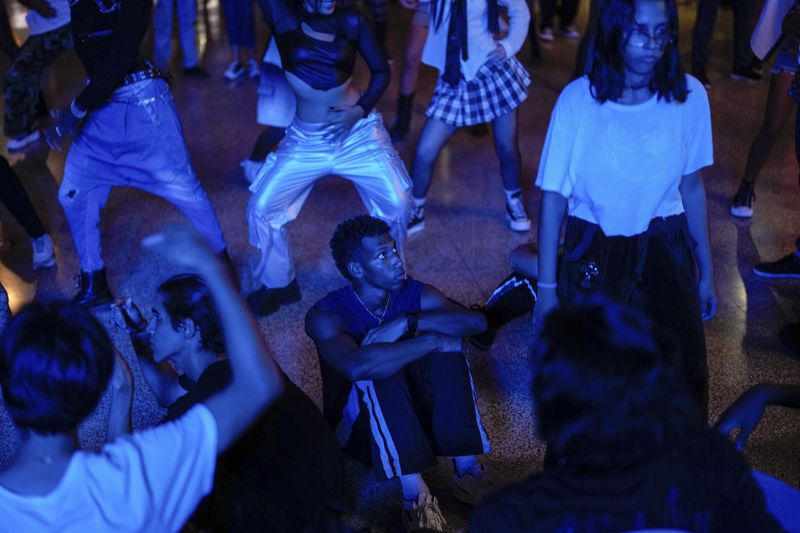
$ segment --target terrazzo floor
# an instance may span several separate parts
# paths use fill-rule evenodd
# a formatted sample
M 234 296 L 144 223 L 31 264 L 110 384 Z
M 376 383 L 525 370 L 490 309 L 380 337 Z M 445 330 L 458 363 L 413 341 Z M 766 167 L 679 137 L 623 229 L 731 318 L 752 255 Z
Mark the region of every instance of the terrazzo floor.
M 758 261 L 776 259 L 791 250 L 800 225 L 796 208 L 800 201 L 791 118 L 763 171 L 753 221 L 737 222 L 728 215 L 729 201 L 739 182 L 750 143 L 759 127 L 768 84 L 748 85 L 728 79 L 731 56 L 731 12 L 725 8 L 718 19 L 709 68 L 716 164 L 705 172 L 716 285 L 721 304 L 716 318 L 705 325 L 710 367 L 710 420 L 751 384 L 766 381 L 800 383 L 800 362 L 790 357 L 778 342 L 777 331 L 784 322 L 800 320 L 800 284 L 788 282 L 765 283 L 749 270 Z M 508 272 L 507 259 L 511 250 L 536 236 L 511 233 L 505 226 L 502 187 L 490 137 L 477 138 L 460 131 L 445 149 L 438 162 L 426 212 L 427 229 L 407 244 L 407 270 L 416 278 L 432 284 L 465 304 L 481 302 Z M 244 291 L 250 290 L 249 265 L 253 258 L 244 213 L 249 194 L 238 163 L 248 153 L 261 127 L 255 123 L 256 81 L 225 82 L 221 75 L 230 60 L 216 0 L 210 1 L 198 19 L 203 64 L 213 74 L 206 81 L 175 76 L 173 89 L 195 168 L 219 215 L 233 261 L 241 268 Z M 303 300 L 259 321 L 282 369 L 319 404 L 321 387 L 316 351 L 303 329 L 304 312 L 320 297 L 344 283 L 329 255 L 327 242 L 336 224 L 346 217 L 366 211 L 354 189 L 345 181 L 329 177 L 318 183 L 297 221 L 290 226 Z M 495 450 L 485 460 L 501 484 L 518 480 L 540 469 L 544 449 L 535 431 L 527 353 L 532 337 L 528 319 L 518 319 L 502 331 L 489 354 L 470 354 L 483 417 Z M 9 290 L 13 311 L 32 299 L 35 293 L 72 295 L 78 270 L 76 254 L 55 192 L 62 177 L 65 155 L 40 143 L 10 157 L 53 236 L 58 260 L 57 268 L 34 274 L 25 234 L 4 208 L 0 208 L 4 236 L 18 244 L 0 258 L 0 281 Z M 136 190 L 115 189 L 103 213 L 102 230 L 105 261 L 114 294 L 131 296 L 148 310 L 157 282 L 176 272 L 173 267 L 141 252 L 137 242 L 167 223 L 184 221 L 180 213 L 162 200 Z M 527 44 L 519 54 L 533 78 L 529 99 L 521 106 L 519 139 L 523 157 L 523 189 L 531 219 L 536 219 L 540 194 L 532 186 L 551 109 L 560 90 L 569 79 L 577 44 L 561 39 L 543 49 L 541 62 L 530 64 Z M 770 408 L 744 451 L 752 466 L 797 486 L 800 475 L 800 412 Z M 378 483 L 364 467 L 349 461 L 345 501 L 353 510 L 350 522 L 379 531 L 399 531 L 399 483 Z M 64 54 L 43 80 L 48 103 L 64 106 L 82 87 L 82 70 L 74 54 Z M 443 459 L 437 468 L 425 475 L 452 525 L 463 526 L 469 510 L 449 495 L 450 465 Z M 407 165 L 410 161 L 436 74 L 426 66 L 421 72 L 411 136 L 397 147 Z M 141 429 L 160 417 L 160 412 L 137 370 L 134 425 Z M 410 14 L 394 3 L 390 8 L 389 49 L 394 58 L 401 58 Z M 102 441 L 107 402 L 81 428 L 82 444 L 97 448 Z M 7 461 L 14 448 L 13 429 L 0 408 L 0 464 Z M 376 109 L 391 123 L 401 62 L 396 60 L 392 84 Z M 694 6 L 681 7 L 681 53 L 687 62 Z M 129 360 L 133 355 L 124 334 L 110 328 L 118 347 Z M 365 67 L 360 63 L 355 83 L 365 87 Z M 588 5 L 583 5 L 577 25 L 584 28 Z M 10 4 L 17 24 L 21 8 Z M 101 311 L 98 317 L 110 324 L 110 314 Z M 0 70 L 5 71 L 8 59 L 0 56 Z M 259 20 L 260 43 L 267 32 Z M 151 50 L 152 35 L 147 35 L 145 50 Z

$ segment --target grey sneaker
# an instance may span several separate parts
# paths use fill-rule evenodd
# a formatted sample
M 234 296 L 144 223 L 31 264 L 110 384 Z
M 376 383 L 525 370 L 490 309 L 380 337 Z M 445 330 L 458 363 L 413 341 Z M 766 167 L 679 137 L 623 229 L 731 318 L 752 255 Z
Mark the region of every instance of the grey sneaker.
M 423 493 L 418 495 L 416 502 L 413 502 L 411 508 L 403 510 L 401 517 L 405 531 L 409 533 L 448 532 L 450 528 L 447 523 L 439 508 L 437 499 L 430 494 Z
M 45 234 L 38 238 L 31 239 L 30 238 L 33 250 L 33 269 L 38 270 L 55 266 L 56 262 L 53 249 L 53 244 L 51 238 L 48 234 Z
M 414 207 L 410 218 L 408 223 L 407 230 L 407 235 L 410 236 L 419 232 L 425 229 L 424 207 Z
M 455 472 L 452 483 L 452 493 L 454 498 L 469 505 L 475 506 L 483 500 L 497 488 L 495 484 L 489 479 L 484 465 L 481 465 L 481 470 L 477 473 L 470 473 L 460 476 Z
M 507 201 L 506 208 L 506 217 L 511 230 L 519 232 L 526 232 L 530 230 L 531 226 L 531 222 L 525 210 L 521 193 L 516 193 Z

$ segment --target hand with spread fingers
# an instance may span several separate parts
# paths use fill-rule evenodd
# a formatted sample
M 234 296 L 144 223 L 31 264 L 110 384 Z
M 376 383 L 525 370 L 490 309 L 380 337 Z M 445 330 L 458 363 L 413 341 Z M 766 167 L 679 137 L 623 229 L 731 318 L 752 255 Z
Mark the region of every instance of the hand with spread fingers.
M 749 437 L 760 421 L 767 405 L 767 399 L 759 387 L 753 387 L 741 396 L 723 412 L 715 427 L 723 435 L 728 436 L 735 428 L 739 430 L 734 442 L 735 446 L 739 451 L 743 450 Z
M 201 274 L 215 273 L 224 268 L 218 258 L 214 255 L 200 236 L 192 230 L 184 226 L 176 225 L 170 225 L 159 232 L 145 238 L 141 241 L 142 247 L 146 250 L 157 253 L 177 265 Z
M 338 143 L 344 139 L 353 127 L 360 119 L 364 117 L 364 111 L 359 105 L 354 106 L 346 106 L 334 107 L 330 109 L 329 118 L 324 127 L 325 131 L 325 138 Z

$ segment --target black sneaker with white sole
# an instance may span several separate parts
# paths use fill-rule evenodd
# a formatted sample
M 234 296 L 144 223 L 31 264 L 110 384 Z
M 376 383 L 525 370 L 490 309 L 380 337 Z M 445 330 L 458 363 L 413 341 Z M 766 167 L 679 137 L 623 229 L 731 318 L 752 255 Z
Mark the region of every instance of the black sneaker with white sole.
M 771 279 L 800 279 L 800 259 L 796 253 L 791 253 L 776 261 L 760 263 L 753 267 L 753 273 L 760 277 Z
M 754 184 L 746 181 L 742 181 L 732 201 L 732 204 L 730 210 L 731 215 L 738 218 L 751 218 L 753 215 L 753 202 L 755 199 Z
M 407 235 L 410 236 L 419 232 L 425 229 L 424 208 L 414 208 L 413 210 L 407 226 Z

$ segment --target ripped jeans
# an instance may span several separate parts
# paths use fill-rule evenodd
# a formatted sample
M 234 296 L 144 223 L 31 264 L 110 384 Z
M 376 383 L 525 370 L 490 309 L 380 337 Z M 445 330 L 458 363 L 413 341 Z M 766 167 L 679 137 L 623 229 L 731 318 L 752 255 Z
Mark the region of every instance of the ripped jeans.
M 134 187 L 161 197 L 174 205 L 187 217 L 195 229 L 208 243 L 214 252 L 220 252 L 226 247 L 222 232 L 211 204 L 192 167 L 179 120 L 168 84 L 163 79 L 150 79 L 120 87 L 106 105 L 90 112 L 82 128 L 77 134 L 68 153 L 62 182 L 59 188 L 59 200 L 64 210 L 78 254 L 81 271 L 90 272 L 103 268 L 99 225 L 100 214 L 114 185 Z M 129 209 L 128 213 L 135 217 L 136 209 Z
M 672 332 L 680 348 L 682 365 L 688 381 L 689 391 L 695 398 L 703 411 L 707 413 L 708 403 L 708 371 L 704 333 L 698 291 L 698 276 L 694 254 L 695 242 L 689 231 L 685 214 L 652 219 L 646 232 L 629 237 L 607 237 L 598 225 L 572 216 L 567 219 L 563 258 L 559 275 L 559 301 L 572 302 L 578 295 L 601 291 L 610 298 L 641 310 L 662 328 Z

